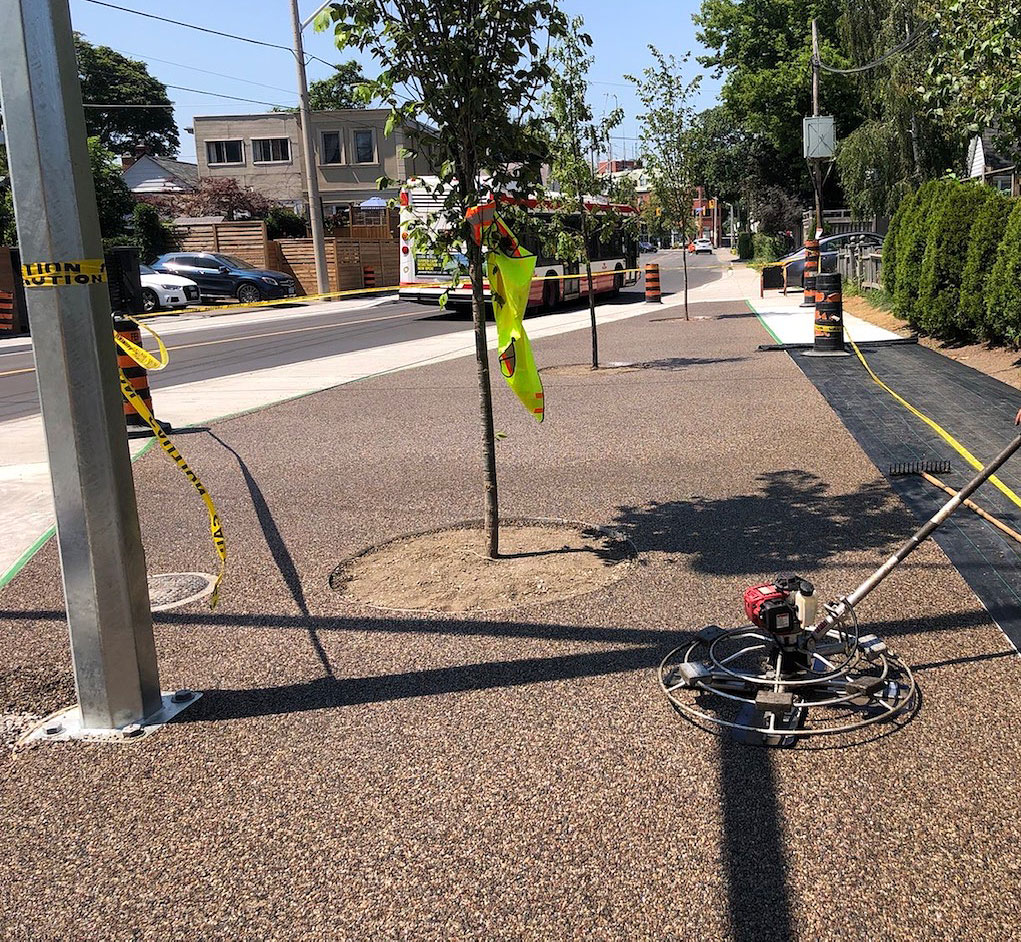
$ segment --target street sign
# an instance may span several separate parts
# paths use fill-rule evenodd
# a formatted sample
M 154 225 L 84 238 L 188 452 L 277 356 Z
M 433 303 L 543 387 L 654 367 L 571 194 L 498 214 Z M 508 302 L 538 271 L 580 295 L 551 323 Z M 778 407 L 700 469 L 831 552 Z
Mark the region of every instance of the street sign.
M 803 118 L 803 156 L 807 159 L 828 159 L 834 157 L 835 147 L 835 135 L 834 120 L 832 116 L 817 116 Z

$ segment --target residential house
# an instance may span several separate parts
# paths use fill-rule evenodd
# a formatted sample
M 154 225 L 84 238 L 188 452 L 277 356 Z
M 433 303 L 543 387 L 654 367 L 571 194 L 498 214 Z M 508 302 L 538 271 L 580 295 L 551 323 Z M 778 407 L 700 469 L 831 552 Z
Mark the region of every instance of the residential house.
M 121 156 L 122 176 L 129 189 L 136 195 L 158 195 L 171 193 L 192 192 L 197 188 L 199 179 L 197 164 L 161 157 L 156 157 L 148 154 L 144 147 L 136 148 L 136 154 Z
M 993 127 L 976 136 L 970 142 L 967 161 L 967 170 L 969 177 L 981 180 L 1010 195 L 1021 196 L 1021 161 L 1017 152 L 1013 148 L 1008 147 Z
M 384 134 L 389 109 L 349 109 L 311 113 L 316 169 L 324 214 L 329 215 L 374 197 L 397 197 L 401 181 L 428 173 L 425 161 L 401 156 L 405 140 L 403 128 L 397 127 L 390 136 Z M 194 123 L 199 177 L 234 177 L 243 186 L 258 192 L 269 199 L 304 213 L 307 198 L 304 182 L 304 145 L 298 115 L 290 112 L 264 114 L 215 116 L 196 116 Z M 376 181 L 384 176 L 399 183 L 380 191 Z

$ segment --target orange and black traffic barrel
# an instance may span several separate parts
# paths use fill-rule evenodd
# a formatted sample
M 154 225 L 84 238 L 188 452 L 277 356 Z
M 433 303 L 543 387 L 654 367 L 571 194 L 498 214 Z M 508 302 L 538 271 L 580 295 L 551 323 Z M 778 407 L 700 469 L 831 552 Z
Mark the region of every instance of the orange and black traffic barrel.
M 650 263 L 645 265 L 645 301 L 661 303 L 662 301 L 661 294 L 659 265 L 654 263 Z
M 837 273 L 820 273 L 815 280 L 815 294 L 814 351 L 821 353 L 843 352 L 844 346 L 841 275 Z
M 804 294 L 803 301 L 801 306 L 806 307 L 814 306 L 816 298 L 816 280 L 819 273 L 820 253 L 820 244 L 818 239 L 810 239 L 805 241 L 805 255 L 803 277 Z
M 118 367 L 151 414 L 154 414 L 147 372 L 145 368 L 135 362 L 133 358 L 118 346 L 117 351 Z M 151 428 L 125 396 L 123 404 L 126 425 L 129 432 L 153 434 Z M 138 346 L 142 346 L 141 332 L 137 325 L 130 320 L 114 317 L 114 329 L 117 334 Z
M 375 272 L 373 267 L 369 266 L 363 266 L 363 288 L 376 288 Z

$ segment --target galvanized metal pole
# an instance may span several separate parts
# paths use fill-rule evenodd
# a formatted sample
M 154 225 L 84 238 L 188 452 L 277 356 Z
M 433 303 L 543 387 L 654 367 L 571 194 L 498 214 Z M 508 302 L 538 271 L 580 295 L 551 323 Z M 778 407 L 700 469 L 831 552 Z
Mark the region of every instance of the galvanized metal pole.
M 303 137 L 304 166 L 309 207 L 309 218 L 314 251 L 318 294 L 330 291 L 325 245 L 324 224 L 315 157 L 314 135 L 310 119 L 307 80 L 302 34 L 303 27 L 298 6 L 298 0 L 290 0 L 291 4 L 294 38 L 294 54 L 296 62 L 299 90 L 299 114 Z
M 114 729 L 140 722 L 162 708 L 143 553 L 117 371 L 107 285 L 97 277 L 66 275 L 53 279 L 71 283 L 29 288 L 26 293 L 52 484 L 72 654 L 82 725 L 94 729 Z M 22 263 L 54 267 L 83 261 L 102 262 L 103 252 L 89 158 L 68 0 L 0 0 L 0 94 Z

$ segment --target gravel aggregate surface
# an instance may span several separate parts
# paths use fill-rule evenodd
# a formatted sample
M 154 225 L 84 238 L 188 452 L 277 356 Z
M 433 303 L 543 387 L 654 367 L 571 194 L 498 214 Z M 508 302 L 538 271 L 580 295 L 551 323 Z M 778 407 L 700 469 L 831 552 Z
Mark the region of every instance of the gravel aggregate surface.
M 621 531 L 641 553 L 637 572 L 597 592 L 504 615 L 393 616 L 341 602 L 326 582 L 336 563 L 371 543 L 481 515 L 481 465 L 473 362 L 463 359 L 360 382 L 224 422 L 179 443 L 218 503 L 232 555 L 218 611 L 197 604 L 155 616 L 163 688 L 200 688 L 205 696 L 162 731 L 136 746 L 54 745 L 0 755 L 0 938 L 684 939 L 1017 938 L 1021 795 L 1016 790 L 1021 694 L 1017 656 L 937 546 L 927 543 L 862 606 L 862 619 L 912 665 L 924 691 L 920 713 L 898 733 L 853 747 L 764 751 L 707 735 L 676 717 L 659 691 L 655 667 L 688 630 L 741 623 L 743 588 L 782 569 L 796 569 L 828 598 L 854 587 L 912 530 L 914 521 L 808 380 L 785 355 L 755 353 L 767 335 L 740 301 L 692 305 L 692 322 L 638 318 L 603 328 L 599 348 L 608 362 L 671 361 L 672 367 L 599 375 L 547 375 L 547 421 L 539 427 L 495 379 L 501 507 L 506 516 L 580 519 Z M 74 701 L 55 546 L 51 541 L 0 595 L 0 714 L 40 716 Z M 150 572 L 212 571 L 213 555 L 201 506 L 173 466 L 154 450 L 134 465 Z M 536 345 L 540 366 L 583 362 L 588 334 L 576 331 Z

